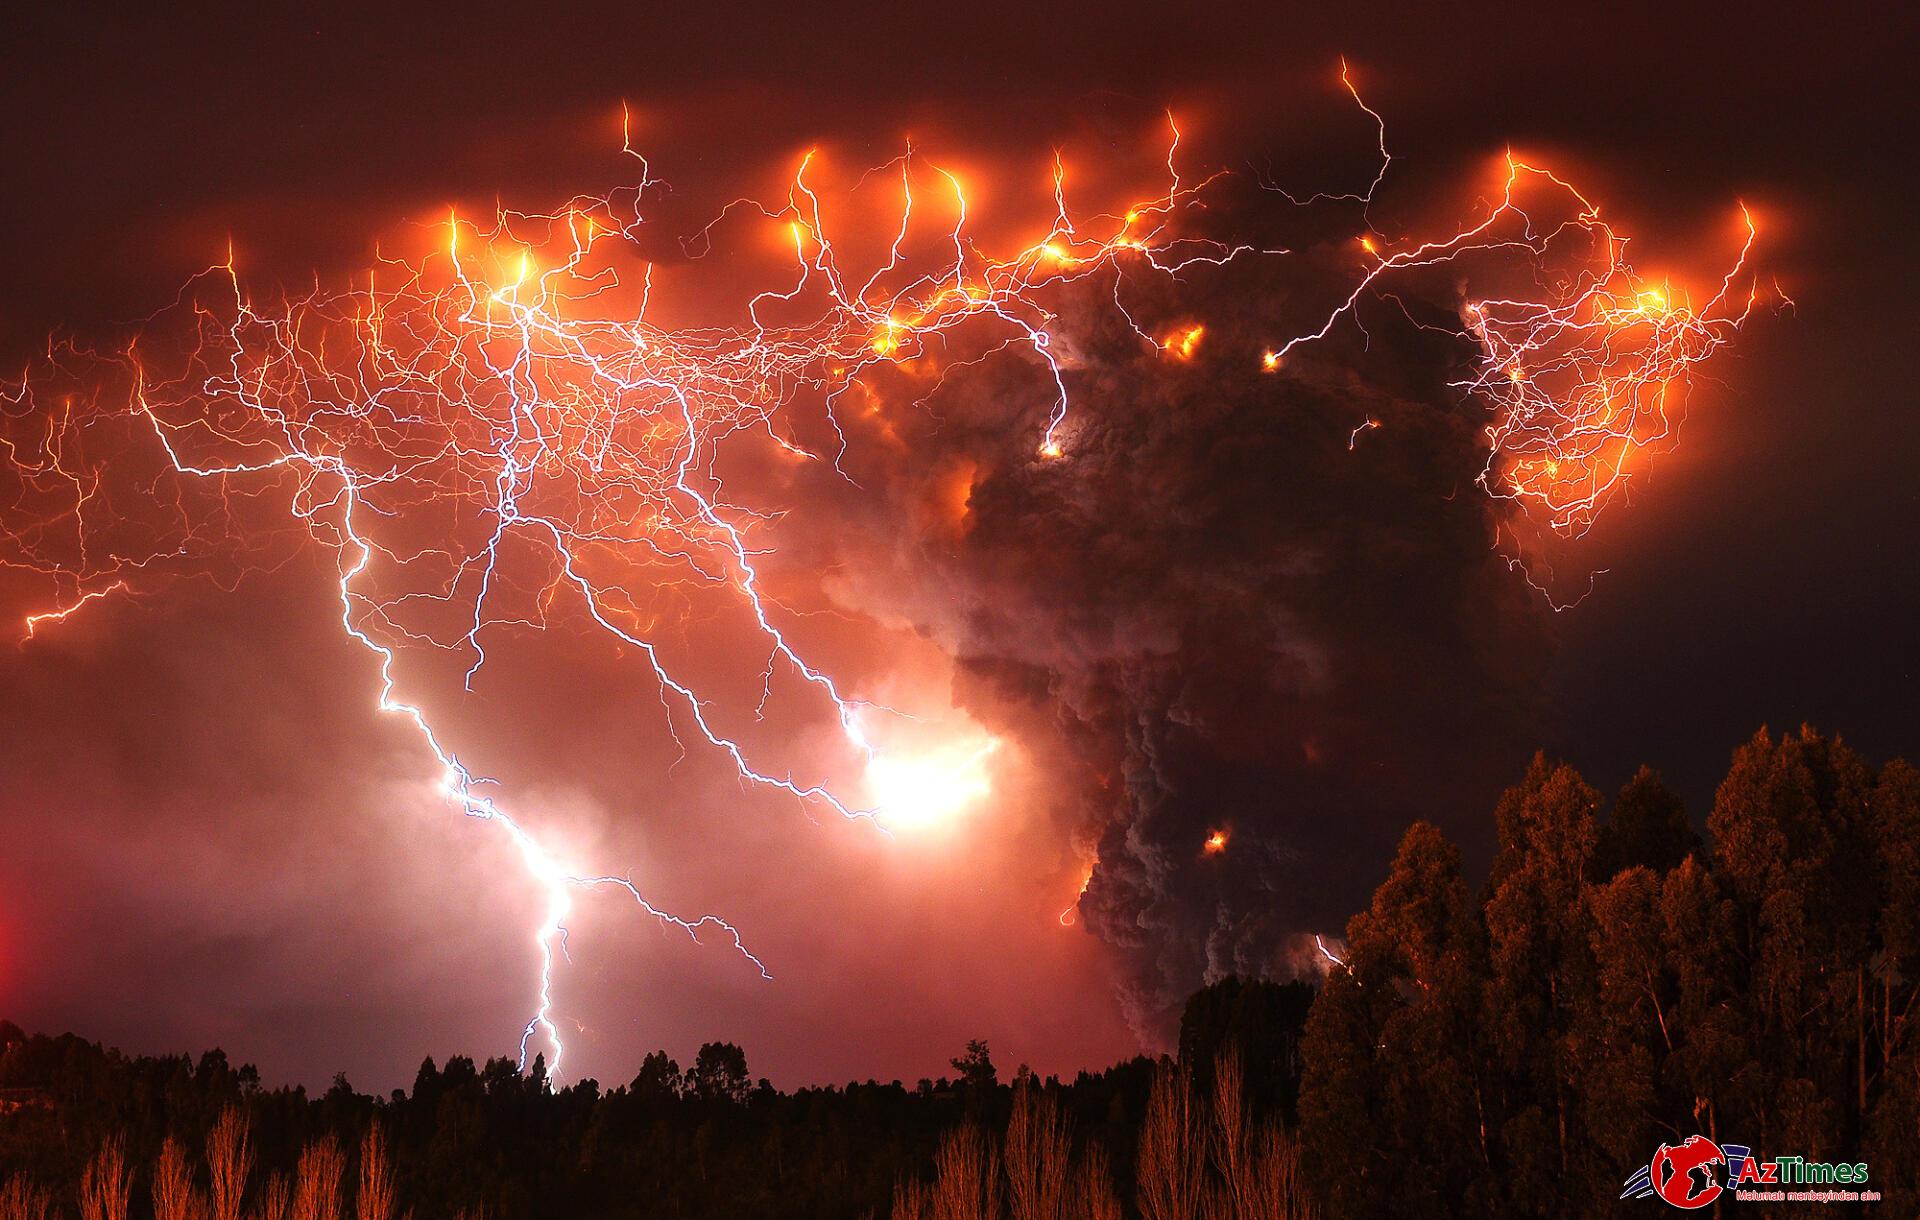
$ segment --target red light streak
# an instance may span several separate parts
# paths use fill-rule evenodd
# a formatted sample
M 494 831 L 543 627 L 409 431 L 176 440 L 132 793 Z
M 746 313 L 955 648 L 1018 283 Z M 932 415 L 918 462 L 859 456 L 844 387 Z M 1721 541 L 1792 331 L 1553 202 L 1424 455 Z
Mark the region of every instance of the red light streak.
M 117 580 L 105 586 L 83 594 L 70 604 L 59 609 L 27 615 L 24 620 L 26 638 L 32 638 L 42 624 L 62 622 L 89 603 L 125 590 L 128 586 L 124 580 Z

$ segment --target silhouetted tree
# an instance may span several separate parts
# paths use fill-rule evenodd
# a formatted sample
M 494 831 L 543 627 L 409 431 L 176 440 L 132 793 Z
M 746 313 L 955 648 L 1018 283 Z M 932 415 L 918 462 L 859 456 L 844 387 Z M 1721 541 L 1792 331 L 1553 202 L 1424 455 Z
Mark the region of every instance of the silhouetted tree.
M 1774 741 L 1764 729 L 1737 751 L 1708 821 L 1717 846 L 1715 869 L 1733 903 L 1736 977 L 1745 983 L 1744 1026 L 1752 1088 L 1742 1092 L 1743 1119 L 1754 1138 L 1797 1147 L 1835 1149 L 1856 1125 L 1863 1101 L 1857 1088 L 1864 1064 L 1865 969 L 1879 903 L 1870 812 L 1874 778 L 1864 761 L 1842 744 L 1805 729 Z
M 1492 1115 L 1479 1028 L 1485 948 L 1461 871 L 1460 853 L 1433 825 L 1419 822 L 1408 830 L 1370 909 L 1349 921 L 1345 965 L 1331 968 L 1311 1012 L 1303 1045 L 1306 1068 L 1300 1105 L 1306 1164 L 1338 1166 L 1317 1183 L 1331 1216 L 1429 1216 L 1466 1196 L 1486 1205 L 1491 1184 L 1485 1173 Z
M 1243 1066 L 1250 1098 L 1257 1111 L 1280 1113 L 1290 1125 L 1295 1119 L 1301 1069 L 1301 1039 L 1314 996 L 1314 988 L 1304 981 L 1277 982 L 1228 976 L 1203 988 L 1190 997 L 1182 1012 L 1178 1042 L 1178 1060 L 1191 1068 L 1202 1088 L 1211 1089 L 1213 1067 L 1223 1054 L 1235 1053 Z
M 687 1088 L 692 1095 L 704 1101 L 740 1104 L 745 1102 L 751 1084 L 745 1052 L 733 1043 L 705 1043 L 699 1050 L 693 1068 L 687 1073 Z
M 1584 1052 L 1578 1018 L 1594 1004 L 1594 970 L 1585 882 L 1597 835 L 1594 820 L 1599 794 L 1571 768 L 1537 756 L 1521 784 L 1507 791 L 1496 813 L 1502 848 L 1485 904 L 1490 970 L 1487 993 L 1487 1025 L 1494 1053 L 1504 1068 L 1501 1142 L 1510 1149 L 1509 1172 L 1503 1176 L 1509 1205 L 1534 1215 L 1550 1211 L 1560 1197 L 1580 1197 L 1602 1185 L 1572 1097 Z
M 1592 862 L 1591 879 L 1603 883 L 1628 868 L 1644 866 L 1657 875 L 1666 873 L 1682 860 L 1701 849 L 1701 840 L 1688 819 L 1683 804 L 1651 768 L 1642 767 L 1620 792 L 1605 823 L 1600 826 Z
M 653 1052 L 646 1055 L 630 1087 L 630 1092 L 636 1099 L 646 1103 L 656 1103 L 670 1101 L 681 1095 L 682 1083 L 679 1065 L 664 1052 Z
M 988 1044 L 985 1040 L 970 1040 L 967 1044 L 965 1054 L 950 1061 L 952 1066 L 959 1074 L 960 1083 L 970 1090 L 982 1091 L 993 1088 L 997 1083 L 997 1071 L 991 1059 Z

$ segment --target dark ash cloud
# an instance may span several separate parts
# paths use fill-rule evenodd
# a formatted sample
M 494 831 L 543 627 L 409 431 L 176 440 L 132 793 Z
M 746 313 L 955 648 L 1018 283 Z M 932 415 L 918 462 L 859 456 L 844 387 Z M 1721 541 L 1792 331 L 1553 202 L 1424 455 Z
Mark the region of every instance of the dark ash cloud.
M 1364 313 L 1368 334 L 1340 334 L 1267 375 L 1259 355 L 1344 289 L 1335 257 L 1309 252 L 1122 285 L 1128 311 L 1159 334 L 1196 322 L 1208 328 L 1191 361 L 1152 351 L 1114 308 L 1105 285 L 1088 285 L 1062 306 L 1064 340 L 1075 355 L 1065 459 L 1036 460 L 1033 370 L 1011 361 L 938 391 L 913 416 L 905 468 L 855 466 L 861 486 L 887 488 L 861 539 L 853 601 L 889 606 L 933 634 L 961 663 L 958 698 L 988 725 L 1019 738 L 1046 771 L 1055 814 L 1099 856 L 1079 909 L 1089 929 L 1116 950 L 1128 1018 L 1151 1040 L 1197 984 L 1226 973 L 1285 975 L 1301 968 L 1312 931 L 1337 929 L 1396 830 L 1412 815 L 1455 821 L 1524 750 L 1546 654 L 1543 607 L 1493 547 L 1497 507 L 1479 491 L 1481 409 L 1445 386 L 1470 352 L 1408 322 L 1447 323 L 1453 302 L 1392 302 Z M 903 544 L 892 525 L 958 464 L 969 476 L 964 516 L 944 542 Z M 1241 191 L 1233 208 L 1289 214 L 1270 197 Z M 1202 850 L 1213 829 L 1230 834 L 1225 852 Z

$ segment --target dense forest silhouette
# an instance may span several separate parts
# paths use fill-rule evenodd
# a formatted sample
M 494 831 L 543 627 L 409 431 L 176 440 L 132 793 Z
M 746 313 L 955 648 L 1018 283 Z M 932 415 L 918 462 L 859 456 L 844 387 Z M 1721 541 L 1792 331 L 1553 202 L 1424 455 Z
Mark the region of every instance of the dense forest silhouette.
M 1219 979 L 1187 1002 L 1176 1052 L 1063 1079 L 1001 1074 L 986 1043 L 970 1043 L 942 1079 L 779 1091 L 752 1077 L 742 1048 L 710 1042 L 687 1067 L 654 1053 L 626 1084 L 551 1083 L 540 1061 L 523 1074 L 512 1060 L 423 1062 L 411 1089 L 372 1098 L 339 1079 L 323 1094 L 267 1086 L 223 1055 L 131 1058 L 73 1036 L 33 1036 L 0 1021 L 0 1220 L 315 1220 L 468 1217 L 890 1217 L 894 1220 L 1231 1220 L 1256 1217 L 1595 1216 L 1617 1211 L 1620 1186 L 1661 1145 L 1699 1134 L 1773 1155 L 1868 1163 L 1871 1185 L 1902 1210 L 1920 1168 L 1920 1054 L 1912 1030 L 1920 984 L 1920 771 L 1900 760 L 1876 768 L 1840 741 L 1806 729 L 1776 738 L 1763 730 L 1736 751 L 1699 835 L 1678 798 L 1644 769 L 1609 804 L 1572 768 L 1539 757 L 1495 809 L 1498 851 L 1483 885 L 1468 881 L 1459 849 L 1426 822 L 1408 829 L 1385 879 L 1314 983 Z

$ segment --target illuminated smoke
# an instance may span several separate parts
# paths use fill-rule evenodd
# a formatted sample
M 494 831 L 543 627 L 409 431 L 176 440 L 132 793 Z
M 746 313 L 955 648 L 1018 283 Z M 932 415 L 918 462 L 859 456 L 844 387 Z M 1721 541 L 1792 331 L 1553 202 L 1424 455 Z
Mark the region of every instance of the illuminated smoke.
M 963 178 L 913 149 L 877 172 L 898 191 L 897 222 L 877 259 L 843 258 L 809 155 L 782 200 L 731 204 L 696 243 L 699 254 L 757 224 L 784 250 L 783 270 L 719 326 L 656 323 L 651 268 L 633 254 L 655 186 L 643 159 L 635 189 L 543 214 L 447 215 L 433 250 L 372 266 L 345 288 L 257 302 L 229 257 L 123 353 L 59 349 L 6 393 L 0 561 L 40 578 L 47 598 L 21 617 L 29 639 L 105 598 L 144 595 L 183 575 L 232 582 L 314 547 L 336 562 L 341 629 L 375 661 L 377 706 L 413 724 L 453 808 L 502 830 L 546 900 L 522 1059 L 542 1039 L 557 1066 L 556 971 L 574 890 L 612 886 L 687 935 L 716 934 L 762 975 L 768 970 L 724 919 L 660 911 L 634 882 L 562 858 L 508 811 L 401 686 L 402 658 L 433 649 L 461 657 L 469 685 L 500 636 L 551 627 L 588 628 L 644 662 L 662 701 L 665 731 L 730 759 L 744 782 L 886 830 L 980 799 L 994 736 L 923 755 L 894 754 L 877 726 L 915 711 L 879 706 L 804 657 L 763 577 L 788 538 L 831 536 L 855 564 L 845 595 L 928 629 L 961 664 L 961 701 L 1047 763 L 1064 813 L 1098 854 L 1077 907 L 1095 932 L 1138 960 L 1130 1004 L 1143 1027 L 1195 973 L 1276 969 L 1275 951 L 1320 914 L 1301 860 L 1321 857 L 1329 801 L 1385 799 L 1363 772 L 1365 749 L 1411 767 L 1405 743 L 1445 705 L 1506 717 L 1510 693 L 1461 672 L 1408 673 L 1526 618 L 1489 527 L 1520 523 L 1577 536 L 1645 456 L 1671 441 L 1690 368 L 1724 343 L 1755 299 L 1735 294 L 1747 250 L 1700 306 L 1668 281 L 1642 282 L 1592 204 L 1552 173 L 1508 156 L 1500 193 L 1471 224 L 1442 237 L 1389 239 L 1365 220 L 1391 158 L 1365 190 L 1270 204 L 1366 230 L 1337 242 L 1234 237 L 1225 222 L 1266 230 L 1261 193 L 1228 176 L 1182 174 L 1179 127 L 1170 120 L 1166 181 L 1145 199 L 1087 214 L 1071 208 L 1067 164 L 1055 163 L 1054 213 L 1031 239 L 1002 249 L 974 236 Z M 1471 352 L 1453 395 L 1374 371 L 1353 342 L 1367 312 L 1387 303 Z M 964 534 L 948 559 L 902 558 L 900 502 L 960 469 Z M 844 756 L 812 759 L 749 738 L 770 701 L 837 724 Z M 690 633 L 716 621 L 754 641 L 718 663 L 691 665 Z M 1434 308 L 1433 276 L 1483 275 L 1501 288 Z M 1350 590 L 1399 577 L 1442 622 L 1420 621 L 1411 597 Z M 903 590 L 929 579 L 957 595 L 938 608 Z M 1053 727 L 1035 735 L 1018 706 L 1047 708 Z M 931 429 L 927 410 L 952 408 L 954 428 Z

